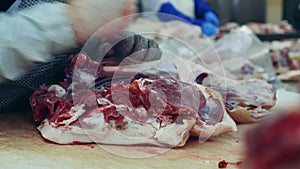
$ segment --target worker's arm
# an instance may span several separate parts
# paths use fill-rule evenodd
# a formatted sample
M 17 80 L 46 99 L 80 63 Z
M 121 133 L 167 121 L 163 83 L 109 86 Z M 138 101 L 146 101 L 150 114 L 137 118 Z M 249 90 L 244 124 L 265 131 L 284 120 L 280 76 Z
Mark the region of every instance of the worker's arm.
M 106 24 L 125 15 L 131 14 L 134 10 L 134 1 L 130 0 L 112 0 L 108 1 L 104 0 L 71 0 L 70 4 L 58 3 L 46 3 L 40 4 L 28 9 L 9 14 L 1 13 L 0 18 L 0 83 L 9 80 L 15 80 L 23 74 L 37 62 L 47 62 L 50 58 L 51 55 L 77 46 L 77 44 L 81 45 L 96 31 Z M 119 24 L 114 24 L 113 28 L 109 29 L 106 29 L 106 34 L 102 36 L 115 35 L 123 29 L 127 23 L 125 22 L 119 22 Z
M 46 62 L 49 58 L 51 54 L 76 46 L 75 36 L 67 18 L 66 4 L 60 3 L 45 3 L 33 8 L 12 14 L 0 13 L 0 83 L 8 79 L 13 80 L 17 78 L 29 69 L 34 62 Z

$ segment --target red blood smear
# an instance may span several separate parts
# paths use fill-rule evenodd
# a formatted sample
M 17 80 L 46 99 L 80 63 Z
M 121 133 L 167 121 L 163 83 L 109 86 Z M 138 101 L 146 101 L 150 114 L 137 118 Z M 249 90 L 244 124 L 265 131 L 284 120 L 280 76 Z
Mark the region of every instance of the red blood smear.
M 74 142 L 70 143 L 70 145 L 84 145 L 89 147 L 93 149 L 94 147 L 95 149 L 95 145 L 93 144 L 88 144 L 83 142 L 77 141 L 72 141 Z
M 88 145 L 89 147 L 93 149 L 94 147 L 95 149 L 95 145 Z
M 223 160 L 219 162 L 218 165 L 219 168 L 227 168 L 228 162 L 227 162 L 224 160 Z
M 228 162 L 224 160 L 220 161 L 218 164 L 218 168 L 227 168 L 228 165 L 232 165 L 237 168 L 241 168 L 241 161 L 237 162 Z
M 87 144 L 79 141 L 74 141 L 69 145 L 84 145 Z

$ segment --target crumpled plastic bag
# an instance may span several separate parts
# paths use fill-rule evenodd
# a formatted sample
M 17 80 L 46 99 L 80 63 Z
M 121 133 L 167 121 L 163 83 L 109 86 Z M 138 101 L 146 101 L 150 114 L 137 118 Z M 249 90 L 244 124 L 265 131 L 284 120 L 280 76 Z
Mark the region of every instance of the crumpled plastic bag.
M 210 64 L 215 62 L 216 58 L 221 60 L 226 68 L 226 66 L 231 67 L 233 65 L 225 65 L 228 60 L 246 61 L 245 62 L 249 61 L 256 66 L 256 70 L 258 70 L 261 74 L 265 80 L 270 81 L 275 80 L 275 73 L 272 61 L 269 55 L 269 50 L 256 36 L 247 26 L 242 26 L 242 27 L 232 31 L 216 42 L 213 46 L 202 51 L 197 54 L 200 56 L 202 62 L 206 64 Z M 233 62 L 228 62 L 231 63 Z

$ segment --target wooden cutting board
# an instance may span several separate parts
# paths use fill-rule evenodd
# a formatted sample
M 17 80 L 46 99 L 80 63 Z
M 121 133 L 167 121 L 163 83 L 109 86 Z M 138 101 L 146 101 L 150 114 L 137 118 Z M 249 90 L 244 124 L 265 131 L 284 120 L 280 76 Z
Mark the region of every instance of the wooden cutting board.
M 244 135 L 246 131 L 254 126 L 254 124 L 242 125 L 238 126 L 239 131 L 225 134 L 209 140 L 204 143 L 200 144 L 196 138 L 190 138 L 185 147 L 176 149 L 164 150 L 157 148 L 149 148 L 134 146 L 106 146 L 94 144 L 82 145 L 58 145 L 44 140 L 36 129 L 32 117 L 32 113 L 17 113 L 15 114 L 0 114 L 0 169 L 7 169 L 18 168 L 27 169 L 70 169 L 68 168 L 77 169 L 85 168 L 92 169 L 150 169 L 154 168 L 163 169 L 211 169 L 218 168 L 218 161 L 225 160 L 231 162 L 237 162 L 243 159 L 244 147 Z M 226 168 L 238 168 L 234 165 L 230 165 Z
M 224 160 L 234 163 L 241 161 L 244 157 L 244 136 L 247 131 L 257 124 L 252 124 L 238 125 L 238 132 L 232 132 L 211 139 L 201 144 L 200 144 L 196 138 L 190 138 L 186 145 L 181 148 L 167 150 L 163 150 L 158 148 L 150 148 L 134 146 L 107 146 L 94 144 L 82 145 L 58 145 L 44 140 L 39 134 L 33 121 L 32 113 L 0 114 L 0 169 L 70 169 L 80 169 L 84 168 L 93 169 L 169 169 L 217 169 L 219 161 Z M 286 91 L 287 90 L 277 90 L 277 103 L 273 111 L 274 114 L 282 113 L 294 108 L 299 104 L 300 98 L 300 94 Z M 228 165 L 228 168 L 237 168 L 237 165 Z

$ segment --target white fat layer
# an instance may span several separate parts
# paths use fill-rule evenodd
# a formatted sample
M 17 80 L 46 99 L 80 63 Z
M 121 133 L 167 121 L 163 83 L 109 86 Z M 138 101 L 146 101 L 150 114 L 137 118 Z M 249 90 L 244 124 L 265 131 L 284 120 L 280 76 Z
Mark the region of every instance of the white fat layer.
M 98 105 L 113 105 L 113 103 L 109 100 L 105 98 L 98 98 L 97 101 Z
M 151 124 L 146 123 L 142 124 L 131 121 L 128 126 L 125 130 L 119 130 L 110 127 L 108 123 L 105 123 L 103 115 L 97 114 L 97 115 L 84 119 L 81 126 L 63 126 L 55 127 L 46 120 L 38 128 L 44 138 L 57 143 L 62 144 L 70 144 L 78 142 L 85 143 L 98 143 L 107 144 L 130 145 L 147 144 L 151 145 L 162 146 L 170 146 L 174 147 L 179 145 L 188 135 L 190 130 L 193 126 L 196 120 L 185 120 L 183 124 L 178 124 L 174 123 L 169 125 L 165 127 L 161 127 L 157 129 L 152 126 L 159 126 L 153 119 Z M 87 127 L 84 126 L 88 123 Z
M 53 142 L 61 144 L 71 144 L 75 142 L 90 143 L 92 142 L 91 138 L 87 136 L 85 132 L 81 128 L 74 126 L 73 126 L 70 128 L 62 127 L 64 126 L 59 127 L 55 127 L 50 124 L 49 123 L 47 119 L 46 118 L 38 128 L 43 138 L 44 138 Z
M 222 121 L 213 126 L 214 125 L 208 125 L 204 123 L 196 123 L 193 128 L 192 133 L 194 135 L 198 136 L 200 140 L 201 139 L 207 139 L 211 137 L 217 136 L 227 132 L 237 131 L 237 126 L 233 119 L 224 111 L 224 115 Z
M 96 77 L 89 73 L 87 73 L 83 71 L 79 71 L 79 77 L 81 80 L 82 81 L 87 83 L 88 84 L 89 84 L 95 81 Z
M 147 79 L 138 79 L 137 81 L 139 85 L 140 90 L 144 91 L 145 90 L 146 90 L 147 85 L 144 85 L 145 82 L 153 82 L 153 80 Z
M 73 122 L 76 121 L 80 116 L 86 112 L 83 108 L 84 106 L 83 104 L 79 106 L 75 106 L 70 109 L 68 113 L 72 116 L 71 118 L 63 121 L 58 124 L 68 126 Z
M 266 116 L 271 114 L 272 112 L 272 110 L 269 110 L 265 109 L 260 106 L 257 107 L 252 109 L 251 110 L 251 117 L 256 118 L 254 119 L 259 119 Z M 230 111 L 232 112 L 240 110 L 244 110 L 249 111 L 249 109 L 250 108 L 246 107 L 237 106 L 231 110 Z
M 83 121 L 85 125 L 86 124 L 89 126 L 94 126 L 92 127 L 97 126 L 101 126 L 101 128 L 104 128 L 104 122 L 105 124 L 104 120 L 104 116 L 101 112 L 101 114 L 97 114 L 93 116 L 84 118 L 82 119 L 82 123 Z M 84 128 L 84 125 L 83 126 Z
M 57 97 L 61 98 L 65 96 L 66 95 L 66 91 L 65 90 L 62 86 L 58 85 L 51 85 L 48 89 L 49 93 L 50 91 L 54 91 L 55 92 Z
M 156 133 L 154 137 L 160 142 L 165 143 L 167 143 L 172 146 L 179 145 L 185 137 L 187 135 L 188 135 L 190 130 L 195 122 L 195 120 L 183 120 L 183 124 L 179 125 L 175 123 L 170 124 L 164 127 L 159 129 Z
M 136 107 L 135 112 L 140 116 L 147 117 L 148 113 L 146 109 L 143 107 L 141 106 L 137 108 Z

